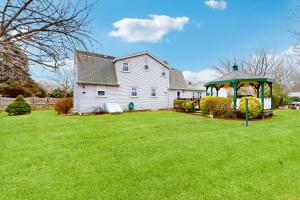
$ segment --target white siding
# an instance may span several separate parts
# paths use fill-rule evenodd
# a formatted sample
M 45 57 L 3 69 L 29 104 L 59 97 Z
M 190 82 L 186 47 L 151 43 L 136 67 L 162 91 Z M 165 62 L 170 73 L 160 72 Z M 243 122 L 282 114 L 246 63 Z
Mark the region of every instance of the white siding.
M 194 98 L 198 98 L 197 94 L 195 93 L 198 92 L 200 93 L 200 97 L 205 97 L 205 92 L 198 91 L 182 90 L 170 90 L 169 93 L 169 103 L 168 103 L 170 108 L 173 108 L 175 98 L 176 100 L 177 98 L 177 91 L 180 91 L 180 98 L 193 98 L 193 94 L 194 96 Z
M 76 111 L 80 110 L 79 109 L 79 87 L 77 83 L 78 68 L 77 67 L 77 59 L 75 55 L 74 64 L 74 81 L 73 96 L 73 109 Z
M 90 112 L 94 111 L 96 107 L 104 108 L 104 104 L 108 102 L 111 103 L 119 103 L 123 110 L 127 110 L 129 102 L 133 102 L 136 110 L 144 110 L 149 109 L 153 110 L 169 108 L 168 100 L 169 76 L 169 70 L 151 57 L 147 55 L 140 56 L 134 57 L 123 60 L 120 60 L 115 63 L 117 79 L 120 86 L 116 87 L 106 86 L 106 97 L 97 97 L 96 92 L 99 86 L 87 85 L 84 87 L 75 86 L 76 94 L 78 94 L 79 102 L 76 111 L 81 112 Z M 138 87 L 138 97 L 130 97 L 131 87 Z M 129 62 L 129 72 L 122 72 L 122 62 Z M 157 97 L 151 97 L 151 88 L 157 88 Z M 166 72 L 166 76 L 162 78 L 161 73 L 162 68 L 164 68 Z M 148 65 L 149 69 L 145 71 L 144 65 Z M 76 98 L 74 95 L 74 102 Z

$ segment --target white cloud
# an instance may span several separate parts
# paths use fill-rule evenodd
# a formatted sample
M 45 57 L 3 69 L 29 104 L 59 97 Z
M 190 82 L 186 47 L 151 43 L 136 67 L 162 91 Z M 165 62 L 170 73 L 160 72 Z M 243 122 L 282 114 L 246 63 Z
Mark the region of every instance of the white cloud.
M 209 69 L 206 69 L 198 72 L 187 71 L 183 71 L 183 74 L 186 80 L 192 82 L 194 84 L 203 84 L 207 82 L 212 80 L 221 76 L 222 75 L 213 70 Z
M 227 5 L 225 0 L 206 0 L 205 3 L 207 6 L 213 9 L 218 9 L 222 10 L 226 9 Z
M 114 23 L 113 25 L 116 30 L 111 31 L 108 36 L 114 37 L 118 37 L 123 39 L 129 42 L 155 42 L 160 41 L 162 37 L 166 35 L 171 30 L 175 30 L 179 31 L 183 30 L 184 25 L 189 22 L 189 18 L 184 16 L 180 17 L 173 18 L 169 16 L 163 15 L 149 15 L 150 19 L 126 18 L 120 20 Z

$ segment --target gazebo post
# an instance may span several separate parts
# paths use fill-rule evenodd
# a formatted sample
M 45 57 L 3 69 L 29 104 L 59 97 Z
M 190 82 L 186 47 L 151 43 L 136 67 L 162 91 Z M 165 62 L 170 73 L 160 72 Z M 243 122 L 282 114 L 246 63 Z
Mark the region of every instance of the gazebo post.
M 260 93 L 259 95 L 260 91 L 259 92 L 260 88 L 260 83 L 259 83 L 256 89 L 257 91 L 257 98 L 261 97 L 260 96 Z
M 213 86 L 212 84 L 210 88 L 211 90 L 211 95 L 209 96 L 213 96 Z
M 264 82 L 261 82 L 261 99 L 262 107 L 262 111 L 264 111 L 264 97 L 265 93 L 264 88 Z
M 233 98 L 234 106 L 234 111 L 236 111 L 237 103 L 237 84 L 235 81 L 233 84 L 234 94 Z
M 272 107 L 272 99 L 273 91 L 272 82 L 269 82 L 270 93 L 271 105 L 271 109 Z
M 208 96 L 208 86 L 206 86 L 206 96 Z

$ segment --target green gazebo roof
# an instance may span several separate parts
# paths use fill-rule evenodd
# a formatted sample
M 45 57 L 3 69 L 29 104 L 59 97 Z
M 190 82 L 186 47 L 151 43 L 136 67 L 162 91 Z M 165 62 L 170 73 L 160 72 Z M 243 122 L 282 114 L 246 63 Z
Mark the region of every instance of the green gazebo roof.
M 206 86 L 210 86 L 210 85 L 226 83 L 239 82 L 249 82 L 247 83 L 256 82 L 272 82 L 274 81 L 270 79 L 262 76 L 253 75 L 240 71 L 238 71 L 238 67 L 236 66 L 233 67 L 234 71 L 231 72 L 209 82 L 204 85 Z

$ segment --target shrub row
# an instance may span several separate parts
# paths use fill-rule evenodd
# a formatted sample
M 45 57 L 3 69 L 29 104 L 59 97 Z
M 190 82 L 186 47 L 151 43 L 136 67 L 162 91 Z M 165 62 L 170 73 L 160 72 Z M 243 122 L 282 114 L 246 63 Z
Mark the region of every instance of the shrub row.
M 31 108 L 29 104 L 27 103 L 22 95 L 20 95 L 16 97 L 15 101 L 8 105 L 5 110 L 9 115 L 21 115 L 30 114 L 31 112 Z M 73 106 L 73 102 L 71 98 L 65 98 L 57 101 L 55 105 L 55 109 L 58 114 L 69 114 Z

